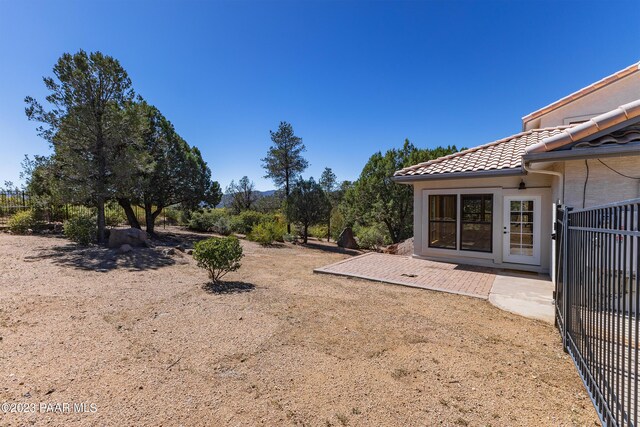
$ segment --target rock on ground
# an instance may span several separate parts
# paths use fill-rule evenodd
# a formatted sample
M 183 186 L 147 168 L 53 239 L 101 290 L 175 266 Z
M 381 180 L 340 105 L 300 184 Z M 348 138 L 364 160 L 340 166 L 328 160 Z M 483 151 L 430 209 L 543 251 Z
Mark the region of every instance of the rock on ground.
M 397 243 L 397 248 L 395 254 L 400 255 L 406 256 L 410 256 L 413 254 L 414 248 L 414 238 L 410 238 L 398 244 Z
M 358 249 L 359 247 L 356 241 L 352 230 L 350 227 L 346 227 L 341 233 L 338 239 L 337 243 L 339 247 L 350 249 Z
M 111 248 L 118 248 L 123 245 L 127 244 L 133 247 L 146 246 L 147 240 L 147 233 L 142 230 L 134 228 L 130 228 L 126 229 L 111 229 L 109 234 L 108 247 Z

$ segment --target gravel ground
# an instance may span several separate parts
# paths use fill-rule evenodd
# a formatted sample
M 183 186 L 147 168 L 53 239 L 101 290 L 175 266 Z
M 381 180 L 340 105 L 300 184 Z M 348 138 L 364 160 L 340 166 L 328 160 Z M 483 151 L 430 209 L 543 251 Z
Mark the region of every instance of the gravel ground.
M 563 353 L 558 334 L 551 326 L 503 312 L 483 300 L 313 273 L 312 269 L 350 256 L 325 243 L 313 242 L 307 247 L 289 245 L 266 248 L 244 241 L 245 256 L 241 270 L 226 276 L 230 283 L 224 289 L 206 286 L 207 278 L 187 254 L 162 255 L 161 249 L 137 249 L 125 256 L 99 247 L 80 249 L 60 238 L 29 236 L 21 237 L 0 233 L 0 402 L 36 403 L 36 414 L 0 413 L 0 425 L 210 426 L 243 425 L 373 426 L 454 425 L 485 426 L 598 425 L 595 413 L 569 358 Z M 85 413 L 48 413 L 44 411 L 66 402 L 87 404 Z M 201 236 L 179 232 L 173 239 L 191 242 Z

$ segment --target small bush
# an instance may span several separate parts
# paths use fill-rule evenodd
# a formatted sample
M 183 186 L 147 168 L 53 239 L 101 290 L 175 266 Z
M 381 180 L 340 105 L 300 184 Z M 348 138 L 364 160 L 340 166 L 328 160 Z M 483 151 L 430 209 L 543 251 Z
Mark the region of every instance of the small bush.
M 245 234 L 246 235 L 250 233 L 255 225 L 264 220 L 265 214 L 255 211 L 247 210 L 242 212 L 237 215 L 233 216 L 231 223 L 232 230 L 237 233 Z
M 193 230 L 200 231 L 213 231 L 214 227 L 219 220 L 224 217 L 228 218 L 228 212 L 224 209 L 210 209 L 212 210 L 197 211 L 193 212 L 190 219 L 188 224 L 188 228 Z
M 381 225 L 374 225 L 367 227 L 358 227 L 354 230 L 357 242 L 360 247 L 366 249 L 379 250 L 379 248 L 392 243 L 387 233 Z
M 209 217 L 204 214 L 206 213 L 197 211 L 192 213 L 188 223 L 188 228 L 193 230 L 200 231 L 208 231 L 213 224 L 213 222 L 209 221 Z
M 26 234 L 29 230 L 33 230 L 38 224 L 38 223 L 35 211 L 30 209 L 18 212 L 9 218 L 8 223 L 9 230 L 14 233 L 21 234 Z
M 127 219 L 125 214 L 123 210 L 119 207 L 109 207 L 105 209 L 105 221 L 107 226 L 112 227 L 116 227 L 123 224 L 127 223 Z
M 316 225 L 309 227 L 309 231 L 308 229 L 309 236 L 322 240 L 322 239 L 326 239 L 327 235 L 327 225 Z
M 238 239 L 232 235 L 228 237 L 216 237 L 201 241 L 196 243 L 194 249 L 193 256 L 196 261 L 198 266 L 207 270 L 210 278 L 214 283 L 218 283 L 221 278 L 228 272 L 238 270 L 241 266 L 240 261 L 243 256 L 242 248 Z
M 185 209 L 183 209 L 179 211 L 178 222 L 181 226 L 182 225 L 189 227 L 189 224 L 192 218 L 193 211 Z
M 70 218 L 69 220 L 65 221 L 63 226 L 64 234 L 67 238 L 79 244 L 86 245 L 95 241 L 97 234 L 97 227 L 96 220 L 93 216 L 87 215 L 81 215 Z
M 247 237 L 248 239 L 264 245 L 269 245 L 276 241 L 283 242 L 283 237 L 286 232 L 286 226 L 282 222 L 275 220 L 270 220 L 261 222 L 254 226 L 252 232 Z
M 225 216 L 221 216 L 214 222 L 210 230 L 215 233 L 227 236 L 232 232 L 231 226 L 231 222 L 230 218 Z
M 179 224 L 181 221 L 181 216 L 182 212 L 176 208 L 174 207 L 168 207 L 163 210 L 163 215 L 166 220 L 167 223 L 173 225 Z
M 292 234 L 285 233 L 283 236 L 283 240 L 284 242 L 288 242 L 290 243 L 295 241 L 296 240 L 296 236 Z

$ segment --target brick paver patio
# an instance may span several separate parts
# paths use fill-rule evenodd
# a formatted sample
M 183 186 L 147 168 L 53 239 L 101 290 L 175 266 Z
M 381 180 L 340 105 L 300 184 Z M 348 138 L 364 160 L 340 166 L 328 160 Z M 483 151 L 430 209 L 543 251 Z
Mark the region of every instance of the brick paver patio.
M 376 253 L 366 253 L 366 254 L 351 258 L 326 266 L 315 269 L 313 272 L 354 277 L 388 283 L 446 292 L 487 299 L 494 281 L 496 270 L 489 268 L 447 263 L 416 259 L 411 257 Z

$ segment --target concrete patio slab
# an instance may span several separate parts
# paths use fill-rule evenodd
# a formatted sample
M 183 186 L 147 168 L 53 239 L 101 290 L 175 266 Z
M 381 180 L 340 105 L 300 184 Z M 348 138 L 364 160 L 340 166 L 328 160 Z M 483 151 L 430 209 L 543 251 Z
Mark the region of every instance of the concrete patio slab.
M 344 260 L 337 263 L 315 269 L 314 272 L 347 276 L 400 285 L 464 295 L 488 300 L 489 295 L 496 273 L 496 269 L 416 259 L 411 257 L 377 253 L 372 252 Z
M 554 286 L 548 276 L 530 275 L 522 275 L 514 273 L 501 272 L 496 275 L 489 297 L 489 301 L 494 305 L 504 310 L 526 317 L 541 320 L 550 323 L 554 323 L 555 316 L 553 300 L 553 294 Z

